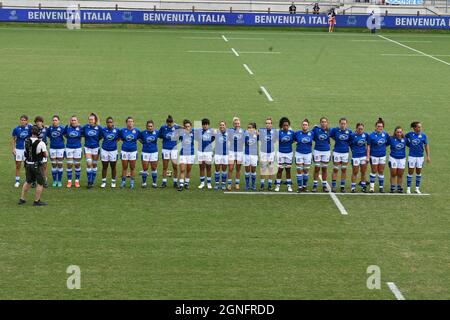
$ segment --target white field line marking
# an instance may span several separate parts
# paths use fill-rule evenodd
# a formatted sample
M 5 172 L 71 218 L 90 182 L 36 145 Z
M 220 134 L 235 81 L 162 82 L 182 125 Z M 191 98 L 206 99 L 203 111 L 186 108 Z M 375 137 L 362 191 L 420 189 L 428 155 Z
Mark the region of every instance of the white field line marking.
M 256 38 L 240 37 L 231 37 L 227 39 L 232 40 L 258 40 L 256 41 L 262 40 L 266 40 L 263 38 Z
M 226 42 L 228 42 L 228 39 L 224 36 L 226 35 L 222 35 L 222 39 Z
M 217 37 L 199 37 L 191 36 L 189 37 L 181 37 L 181 39 L 196 39 L 203 40 L 201 39 L 206 40 L 221 40 L 221 38 Z
M 267 98 L 270 102 L 274 101 L 273 99 L 264 86 L 262 86 L 260 87 L 262 91 L 263 91 Z
M 245 64 L 243 64 L 244 67 L 250 75 L 254 75 L 254 74 L 250 68 Z
M 383 40 L 369 39 L 352 39 L 347 41 L 356 42 L 383 42 Z M 430 43 L 433 41 L 419 40 L 404 40 L 401 42 L 406 43 Z
M 239 57 L 239 53 L 233 48 L 231 48 L 231 50 L 235 55 L 235 56 Z
M 418 50 L 403 44 L 394 40 L 388 38 L 381 35 L 377 35 L 380 37 L 386 40 L 391 42 L 408 49 L 417 53 L 421 54 L 437 61 L 445 64 L 449 66 L 450 66 L 450 63 L 435 57 L 435 56 L 430 55 Z
M 402 294 L 398 288 L 395 284 L 396 283 L 391 282 L 387 282 L 387 284 L 390 289 L 393 293 L 397 299 L 398 300 L 405 300 L 404 296 Z
M 317 193 L 309 192 L 298 193 L 294 192 L 253 192 L 239 191 L 241 192 L 235 191 L 226 191 L 225 194 L 253 195 L 286 195 L 305 196 L 309 196 L 324 195 L 329 196 L 330 194 L 326 192 L 315 192 Z M 361 196 L 365 197 L 380 196 L 403 196 L 407 197 L 416 196 L 430 196 L 430 194 L 424 194 L 426 193 L 418 194 L 413 193 L 411 194 L 402 193 L 404 194 L 378 193 L 337 193 L 335 194 L 337 197 L 342 196 Z
M 342 215 L 348 215 L 348 213 L 347 211 L 338 198 L 335 193 L 329 192 L 330 197 L 331 197 L 335 204 L 338 209 Z M 327 181 L 326 183 L 327 187 L 330 191 L 331 190 L 330 186 Z M 319 175 L 321 182 L 323 182 L 322 177 L 323 176 Z
M 388 54 L 379 54 L 382 56 L 395 56 L 412 57 L 425 57 L 424 55 L 418 54 L 397 54 L 391 53 L 393 54 L 386 53 Z M 445 55 L 437 54 L 432 56 L 439 57 L 450 57 L 450 55 Z

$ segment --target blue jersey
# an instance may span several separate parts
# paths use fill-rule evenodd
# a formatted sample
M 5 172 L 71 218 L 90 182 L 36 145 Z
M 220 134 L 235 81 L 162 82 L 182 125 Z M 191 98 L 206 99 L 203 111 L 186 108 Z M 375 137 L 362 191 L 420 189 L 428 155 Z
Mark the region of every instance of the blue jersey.
M 25 139 L 31 136 L 31 129 L 32 125 L 31 124 L 27 124 L 27 125 L 23 127 L 19 125 L 20 126 L 15 127 L 12 132 L 12 136 L 16 138 L 16 149 L 20 149 L 21 150 L 25 149 Z
M 64 127 L 60 125 L 56 126 L 51 125 L 47 129 L 47 136 L 49 137 L 50 141 L 50 148 L 53 149 L 64 149 L 65 146 L 64 141 Z
M 312 130 L 314 134 L 313 138 L 315 143 L 314 150 L 321 151 L 330 151 L 330 139 L 329 130 L 325 130 L 320 127 L 316 126 L 312 129 Z
M 227 131 L 223 132 L 219 130 L 215 132 L 215 154 L 218 155 L 228 155 L 228 135 Z
M 198 151 L 205 152 L 212 152 L 212 143 L 215 139 L 214 132 L 214 130 L 209 128 L 210 129 L 205 130 L 202 128 L 200 129 L 194 129 L 195 131 L 195 139 L 198 143 Z
M 150 131 L 148 130 L 144 130 L 140 132 L 139 140 L 142 144 L 142 152 L 145 153 L 154 153 L 158 152 L 158 144 L 157 146 L 158 141 L 159 131 L 157 130 Z
M 423 157 L 424 155 L 424 145 L 428 145 L 428 142 L 426 134 L 421 132 L 418 134 L 414 132 L 410 132 L 406 134 L 406 141 L 407 145 L 409 148 L 409 156 L 416 157 Z
M 296 147 L 296 152 L 300 153 L 301 154 L 308 154 L 312 153 L 312 144 L 314 137 L 314 135 L 313 131 L 308 131 L 304 132 L 303 130 L 300 130 L 295 133 L 295 141 L 297 142 Z
M 84 146 L 88 148 L 99 148 L 100 145 L 99 142 L 101 138 L 101 133 L 102 127 L 98 125 L 90 126 L 92 125 L 87 124 L 86 125 L 82 127 L 82 134 L 85 138 L 85 142 Z
M 257 133 L 255 132 L 251 133 L 247 131 L 246 131 L 244 136 L 246 137 L 244 138 L 245 144 L 245 155 L 258 155 L 258 145 L 259 137 Z
M 64 130 L 64 135 L 66 138 L 66 146 L 67 148 L 74 149 L 81 148 L 81 144 L 82 130 L 81 126 L 72 127 L 71 125 L 67 125 Z
M 294 141 L 295 133 L 293 130 L 290 129 L 286 131 L 282 130 L 279 130 L 278 138 L 279 140 L 279 152 L 282 153 L 291 153 L 292 151 L 292 145 Z
M 174 124 L 170 129 L 167 125 L 163 125 L 159 130 L 159 136 L 163 141 L 162 148 L 164 149 L 171 150 L 175 148 L 177 144 L 176 131 L 181 128 L 178 125 Z
M 181 145 L 180 155 L 188 155 L 186 156 L 194 155 L 194 144 L 195 140 L 194 131 L 192 130 L 189 132 L 185 131 L 187 130 L 182 129 L 178 134 Z
M 405 138 L 401 138 L 399 139 L 395 137 L 390 137 L 390 157 L 397 159 L 402 159 L 406 158 L 406 140 Z
M 385 131 L 380 132 L 382 133 L 376 133 L 378 132 L 374 131 L 369 135 L 368 143 L 370 146 L 370 156 L 377 157 L 382 157 L 386 156 L 386 148 L 389 144 L 390 137 L 388 133 Z
M 106 151 L 116 151 L 117 149 L 117 142 L 119 139 L 120 133 L 120 129 L 114 127 L 110 129 L 104 126 L 101 130 L 101 137 L 103 140 L 102 145 L 102 149 Z
M 264 129 L 260 129 L 259 133 L 260 147 L 260 152 L 267 153 L 271 153 L 275 152 L 275 144 L 278 139 L 277 131 L 274 129 L 270 129 L 262 128 Z
M 359 158 L 366 157 L 367 153 L 367 146 L 369 134 L 365 132 L 359 134 L 355 132 L 354 131 L 351 135 L 351 145 L 352 157 L 355 158 Z
M 133 152 L 137 151 L 137 141 L 139 137 L 140 133 L 139 129 L 135 128 L 132 129 L 124 128 L 120 130 L 120 138 L 123 142 L 121 150 L 127 152 Z
M 351 141 L 351 137 L 352 131 L 348 129 L 342 130 L 339 128 L 331 128 L 330 131 L 330 136 L 335 142 L 334 148 L 334 152 L 341 153 L 348 153 Z
M 229 145 L 230 151 L 237 152 L 243 152 L 244 150 L 245 131 L 241 128 L 229 128 L 228 130 L 228 134 L 230 146 Z

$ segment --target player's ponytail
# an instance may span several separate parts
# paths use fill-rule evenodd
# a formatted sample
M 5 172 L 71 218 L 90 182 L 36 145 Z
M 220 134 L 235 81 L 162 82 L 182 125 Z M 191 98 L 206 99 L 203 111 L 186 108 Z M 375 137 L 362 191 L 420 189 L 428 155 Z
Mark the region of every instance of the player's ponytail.
M 170 115 L 169 114 L 166 120 L 166 123 L 173 123 L 174 121 L 173 117 Z

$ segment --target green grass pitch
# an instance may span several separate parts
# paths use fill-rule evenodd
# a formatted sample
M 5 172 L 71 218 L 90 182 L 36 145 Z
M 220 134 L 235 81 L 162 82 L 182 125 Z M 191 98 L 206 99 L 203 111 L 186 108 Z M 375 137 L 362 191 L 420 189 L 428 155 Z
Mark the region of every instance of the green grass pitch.
M 394 282 L 407 299 L 450 299 L 450 253 L 448 190 L 450 178 L 448 154 L 450 139 L 448 132 L 450 96 L 450 59 L 450 34 L 384 33 L 387 37 L 427 54 L 436 55 L 438 61 L 368 33 L 342 32 L 328 33 L 272 29 L 170 28 L 129 30 L 108 28 L 71 31 L 59 28 L 1 26 L 0 31 L 0 108 L 1 112 L 0 231 L 0 299 L 396 299 L 385 283 Z M 260 196 L 225 195 L 219 191 L 197 191 L 198 168 L 193 169 L 192 189 L 179 194 L 172 189 L 101 190 L 98 186 L 92 190 L 47 189 L 42 198 L 50 203 L 46 208 L 18 207 L 19 190 L 14 188 L 14 165 L 10 150 L 11 131 L 21 114 L 42 115 L 48 124 L 53 114 L 59 114 L 65 123 L 75 113 L 85 122 L 90 111 L 98 112 L 102 121 L 111 114 L 121 126 L 127 115 L 134 116 L 140 129 L 150 117 L 160 126 L 169 113 L 180 123 L 185 117 L 194 121 L 208 116 L 215 126 L 219 120 L 240 116 L 243 124 L 255 120 L 260 127 L 267 115 L 277 119 L 287 114 L 296 130 L 305 116 L 315 124 L 323 114 L 336 126 L 340 116 L 348 116 L 352 130 L 356 122 L 363 121 L 369 132 L 379 115 L 386 119 L 389 133 L 398 124 L 407 129 L 411 120 L 421 120 L 430 140 L 432 164 L 424 167 L 422 191 L 431 195 L 422 197 L 338 197 L 349 214 L 342 216 L 329 196 Z M 81 269 L 81 290 L 68 290 L 66 267 L 77 264 Z M 377 264 L 381 270 L 381 290 L 368 290 L 366 268 Z M 274 101 L 270 102 L 260 91 L 260 85 L 267 89 Z M 250 75 L 242 65 L 246 63 L 255 75 Z M 230 48 L 240 53 L 237 57 Z

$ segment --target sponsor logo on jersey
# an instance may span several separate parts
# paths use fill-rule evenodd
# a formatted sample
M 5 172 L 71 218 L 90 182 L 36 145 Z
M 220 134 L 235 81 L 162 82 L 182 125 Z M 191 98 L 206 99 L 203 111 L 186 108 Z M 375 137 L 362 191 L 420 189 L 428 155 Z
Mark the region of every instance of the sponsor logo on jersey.
M 126 136 L 125 140 L 129 142 L 133 141 L 134 139 L 134 135 L 132 134 L 130 134 Z
M 328 135 L 324 133 L 319 135 L 319 140 L 323 140 L 321 141 L 328 139 Z
M 340 135 L 339 136 L 339 140 L 344 141 L 344 140 L 348 140 L 349 139 L 349 135 L 347 134 L 342 134 Z
M 308 137 L 303 137 L 301 140 L 301 141 L 303 144 L 307 144 L 311 142 L 311 139 Z
M 78 131 L 72 131 L 69 133 L 69 137 L 71 138 L 75 138 L 79 137 L 78 128 L 76 130 Z
M 58 138 L 61 134 L 59 130 L 60 130 L 58 127 L 58 131 L 52 131 L 51 133 L 51 137 L 54 138 Z
M 377 144 L 381 146 L 382 145 L 386 143 L 385 139 L 379 139 L 377 142 Z
M 420 145 L 421 141 L 420 139 L 413 139 L 411 142 L 411 143 L 413 146 L 417 146 Z
M 97 135 L 97 131 L 95 130 L 89 130 L 88 132 L 88 136 L 93 137 Z
M 28 134 L 28 130 L 23 130 L 25 131 L 21 131 L 19 135 L 20 138 L 23 139 L 27 138 Z
M 107 135 L 106 138 L 107 140 L 111 141 L 115 140 L 116 136 L 114 133 L 111 133 Z

